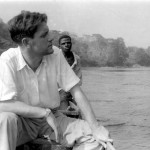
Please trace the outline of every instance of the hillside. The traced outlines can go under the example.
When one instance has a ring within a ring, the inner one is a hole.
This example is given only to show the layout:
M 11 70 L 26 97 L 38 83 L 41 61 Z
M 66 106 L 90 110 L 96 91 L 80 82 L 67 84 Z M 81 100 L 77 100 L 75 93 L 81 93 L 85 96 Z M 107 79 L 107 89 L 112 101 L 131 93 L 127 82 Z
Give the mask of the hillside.
M 54 40 L 54 45 L 58 46 L 58 39 L 60 35 L 61 34 L 68 34 L 72 37 L 73 45 L 72 49 L 81 57 L 81 62 L 82 66 L 109 66 L 113 67 L 117 66 L 122 67 L 131 67 L 136 65 L 145 66 L 150 66 L 150 47 L 146 49 L 135 47 L 128 47 L 126 46 L 123 38 L 111 39 L 107 39 L 102 36 L 103 35 L 98 34 L 88 35 L 84 35 L 80 37 L 75 34 L 64 32 L 62 33 L 59 31 L 51 31 L 52 36 L 53 34 Z
M 57 46 L 58 46 L 58 39 L 61 34 L 69 34 L 72 38 L 73 45 L 72 49 L 80 56 L 81 60 L 81 65 L 84 66 L 109 66 L 113 67 L 117 66 L 124 67 L 131 67 L 135 65 L 146 66 L 150 66 L 150 47 L 146 49 L 135 47 L 127 47 L 125 44 L 124 39 L 120 37 L 116 39 L 107 39 L 102 36 L 102 35 L 98 34 L 88 35 L 84 35 L 80 37 L 75 34 L 67 32 L 62 32 L 54 30 L 49 32 L 53 37 L 54 39 L 53 44 Z M 0 18 L 0 54 L 4 51 L 11 47 L 15 47 L 16 45 L 11 39 L 9 32 L 7 28 L 7 26 Z
M 2 20 L 1 18 L 0 20 L 0 54 L 4 51 L 11 47 L 15 47 L 16 46 L 11 39 L 10 34 L 8 30 L 7 26 Z

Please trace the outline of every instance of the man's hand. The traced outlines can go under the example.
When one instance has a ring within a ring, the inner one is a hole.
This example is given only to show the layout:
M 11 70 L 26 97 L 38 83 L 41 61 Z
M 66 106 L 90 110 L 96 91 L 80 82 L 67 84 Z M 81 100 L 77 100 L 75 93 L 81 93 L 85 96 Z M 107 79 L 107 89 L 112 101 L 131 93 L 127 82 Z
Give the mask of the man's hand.
M 94 138 L 98 141 L 107 142 L 111 142 L 114 140 L 110 139 L 109 132 L 106 128 L 100 125 L 92 129 Z
M 48 123 L 52 128 L 54 130 L 56 141 L 57 142 L 59 143 L 62 137 L 62 133 L 59 126 L 58 125 L 55 117 L 52 112 L 51 112 L 49 116 L 47 117 L 47 121 Z
M 99 126 L 95 126 L 92 130 L 93 132 L 93 136 L 95 140 L 99 143 L 103 145 L 104 148 L 108 147 L 108 143 L 110 143 L 110 146 L 113 141 L 114 140 L 110 139 L 109 131 L 104 127 L 100 125 L 97 125 Z M 115 149 L 111 149 L 109 150 L 113 150 Z

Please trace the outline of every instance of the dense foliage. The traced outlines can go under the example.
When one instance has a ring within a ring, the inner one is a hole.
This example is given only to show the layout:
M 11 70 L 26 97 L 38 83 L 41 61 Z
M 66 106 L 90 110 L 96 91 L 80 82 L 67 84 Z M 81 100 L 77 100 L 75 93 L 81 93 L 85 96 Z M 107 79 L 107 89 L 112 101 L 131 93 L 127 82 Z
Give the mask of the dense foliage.
M 61 33 L 62 34 L 68 34 L 72 37 L 73 43 L 73 51 L 75 51 L 80 57 L 82 66 L 109 66 L 113 67 L 117 66 L 121 67 L 144 66 L 150 66 L 150 46 L 146 49 L 135 47 L 126 47 L 125 43 L 123 39 L 124 38 L 111 39 L 107 39 L 103 37 L 99 34 L 87 35 L 80 37 L 74 34 L 66 32 L 62 33 L 58 31 L 51 31 L 51 33 L 54 37 L 54 45 L 58 46 L 58 39 Z
M 57 46 L 58 46 L 58 40 L 60 35 L 63 34 L 69 34 L 72 38 L 73 45 L 72 49 L 80 56 L 81 60 L 81 65 L 84 66 L 109 66 L 113 67 L 117 66 L 122 67 L 143 66 L 150 66 L 150 46 L 146 49 L 135 47 L 126 47 L 123 38 L 111 39 L 107 39 L 100 35 L 101 34 L 85 35 L 81 36 L 83 37 L 78 36 L 75 34 L 53 30 L 49 33 L 53 36 L 54 39 L 53 44 Z M 1 53 L 11 47 L 15 47 L 16 46 L 12 41 L 8 30 L 6 24 L 1 21 L 3 20 L 0 20 L 0 53 Z
M 0 18 L 0 54 L 4 51 L 11 47 L 15 47 L 16 46 L 11 39 L 10 34 L 8 30 L 7 26 Z

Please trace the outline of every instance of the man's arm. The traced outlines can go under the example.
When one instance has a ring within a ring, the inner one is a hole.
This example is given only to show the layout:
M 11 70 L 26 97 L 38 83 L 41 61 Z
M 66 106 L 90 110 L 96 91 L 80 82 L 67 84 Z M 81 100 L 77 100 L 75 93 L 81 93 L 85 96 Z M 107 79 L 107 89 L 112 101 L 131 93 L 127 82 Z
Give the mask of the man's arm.
M 26 104 L 23 102 L 22 102 L 15 100 L 7 100 L 5 101 L 0 101 L 0 113 L 3 112 L 11 112 L 24 117 L 29 118 L 42 118 L 46 117 L 46 119 L 48 123 L 52 128 L 54 131 L 56 138 L 57 143 L 61 137 L 61 132 L 59 130 L 58 125 L 56 121 L 55 117 L 52 112 L 49 113 L 47 117 L 47 112 L 45 108 L 31 106 Z
M 31 118 L 43 118 L 46 114 L 46 110 L 44 108 L 31 106 L 28 105 L 23 102 L 15 100 L 8 100 L 4 101 L 0 101 L 0 112 L 11 112 L 24 117 Z
M 81 89 L 79 85 L 77 85 L 73 87 L 70 91 L 72 95 L 77 103 L 77 104 L 82 112 L 86 121 L 90 124 L 89 125 L 91 128 L 93 136 L 96 140 L 104 141 L 105 142 L 111 141 L 113 140 L 109 139 L 109 133 L 107 129 L 100 125 L 97 121 L 93 111 L 90 104 L 87 99 L 85 95 Z
M 92 128 L 96 128 L 98 123 L 97 122 L 96 118 L 90 104 L 89 103 L 86 96 L 85 95 L 81 89 L 80 86 L 77 85 L 73 87 L 70 91 L 74 99 L 77 103 L 77 104 L 82 112 L 84 116 L 86 121 L 88 122 L 91 127 Z

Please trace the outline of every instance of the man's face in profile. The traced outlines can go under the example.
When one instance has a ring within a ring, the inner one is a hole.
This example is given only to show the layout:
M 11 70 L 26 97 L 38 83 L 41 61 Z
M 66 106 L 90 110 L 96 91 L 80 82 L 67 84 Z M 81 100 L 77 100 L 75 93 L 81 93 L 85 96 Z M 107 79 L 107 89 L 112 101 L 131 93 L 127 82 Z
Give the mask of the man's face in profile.
M 41 56 L 48 55 L 53 53 L 52 42 L 53 38 L 51 37 L 49 33 L 49 29 L 46 23 L 42 23 L 37 29 L 37 31 L 34 35 L 34 38 L 31 39 L 30 37 L 30 46 L 32 49 L 32 55 L 37 56 Z

